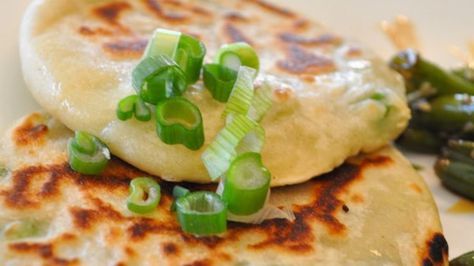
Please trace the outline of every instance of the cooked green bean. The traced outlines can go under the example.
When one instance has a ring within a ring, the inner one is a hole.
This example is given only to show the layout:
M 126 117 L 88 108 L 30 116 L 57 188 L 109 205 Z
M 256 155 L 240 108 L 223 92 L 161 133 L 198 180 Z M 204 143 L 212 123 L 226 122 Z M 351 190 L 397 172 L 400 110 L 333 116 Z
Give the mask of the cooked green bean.
M 438 90 L 438 94 L 443 94 L 466 93 L 474 96 L 474 84 L 465 80 L 457 75 L 447 71 L 421 57 L 417 52 L 411 49 L 407 49 L 398 53 L 390 62 L 390 66 L 404 76 L 408 80 L 418 78 L 427 81 Z
M 435 168 L 436 173 L 441 180 L 444 186 L 453 191 L 457 193 L 470 199 L 474 200 L 474 164 L 470 164 L 453 160 L 446 158 L 441 158 L 436 161 Z
M 419 110 L 414 113 L 414 120 L 422 125 L 434 130 L 450 132 L 458 132 L 464 129 L 467 124 L 474 123 L 474 97 L 466 94 L 455 94 L 453 95 L 445 95 L 437 97 L 430 101 L 428 110 Z
M 442 140 L 434 133 L 427 130 L 422 129 L 408 128 L 403 134 L 398 141 L 398 144 L 405 148 L 416 152 L 427 153 L 436 153 L 440 151 L 442 144 Z
M 455 258 L 449 262 L 449 265 L 452 266 L 474 266 L 474 251 L 469 251 L 471 252 L 468 252 Z

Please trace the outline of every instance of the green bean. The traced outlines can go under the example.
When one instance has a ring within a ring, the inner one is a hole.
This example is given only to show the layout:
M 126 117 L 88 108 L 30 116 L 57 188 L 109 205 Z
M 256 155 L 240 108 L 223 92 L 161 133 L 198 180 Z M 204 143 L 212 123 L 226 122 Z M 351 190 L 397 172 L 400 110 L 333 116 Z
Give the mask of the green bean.
M 474 123 L 474 97 L 466 94 L 455 94 L 453 95 L 446 95 L 437 97 L 430 101 L 428 110 L 419 110 L 414 113 L 414 120 L 418 123 L 431 129 L 449 132 L 458 132 L 462 130 L 470 123 Z
M 451 260 L 449 263 L 450 266 L 474 266 L 474 251 L 470 251 Z
M 398 141 L 399 145 L 405 148 L 416 152 L 427 153 L 436 153 L 440 151 L 442 144 L 441 139 L 435 134 L 429 131 L 422 129 L 408 128 L 400 138 Z
M 469 164 L 445 158 L 439 158 L 435 164 L 435 171 L 438 176 L 441 180 L 444 186 L 453 191 L 461 195 L 470 199 L 474 200 L 474 164 Z
M 474 68 L 468 67 L 462 67 L 464 68 L 460 68 L 452 70 L 452 73 L 460 77 L 473 84 L 474 84 Z
M 444 157 L 461 162 L 474 165 L 474 142 L 472 141 L 458 140 L 450 140 L 447 147 L 443 149 L 443 153 Z
M 443 94 L 466 93 L 474 96 L 474 84 L 450 72 L 444 70 L 438 66 L 424 59 L 415 51 L 410 48 L 399 53 L 391 60 L 390 65 L 393 69 L 397 71 L 408 80 L 412 79 L 416 77 L 428 82 L 438 90 L 438 94 Z

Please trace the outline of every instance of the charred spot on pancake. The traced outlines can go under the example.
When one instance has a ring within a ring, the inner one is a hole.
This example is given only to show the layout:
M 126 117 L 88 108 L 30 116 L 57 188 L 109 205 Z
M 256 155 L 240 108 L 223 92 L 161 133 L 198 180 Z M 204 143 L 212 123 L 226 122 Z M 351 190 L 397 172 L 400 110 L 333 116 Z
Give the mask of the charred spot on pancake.
M 353 195 L 350 198 L 351 202 L 356 203 L 363 203 L 364 201 L 364 197 L 360 194 L 357 193 Z
M 135 59 L 141 57 L 147 45 L 148 41 L 143 39 L 139 39 L 135 40 L 116 40 L 104 43 L 102 47 L 108 56 L 114 59 L 123 59 L 121 60 L 130 59 Z
M 162 249 L 163 253 L 167 255 L 168 256 L 175 256 L 179 255 L 180 251 L 178 246 L 174 243 L 170 242 L 167 242 L 162 244 Z
M 241 32 L 237 27 L 230 23 L 225 23 L 223 27 L 223 32 L 229 43 L 230 42 L 245 42 L 251 45 L 252 43 L 252 41 Z
M 18 126 L 14 129 L 13 134 L 13 139 L 15 144 L 20 147 L 29 145 L 33 143 L 40 144 L 44 143 L 45 137 L 48 132 L 48 126 L 44 124 L 44 117 L 38 113 L 34 113 L 28 117 Z
M 184 21 L 188 19 L 185 15 L 179 13 L 169 12 L 165 12 L 165 11 L 162 6 L 158 1 L 154 0 L 143 0 L 143 1 L 145 5 L 148 9 L 150 11 L 157 17 L 165 20 L 169 22 L 178 22 L 182 23 Z
M 432 261 L 428 258 L 425 258 L 422 263 L 422 266 L 432 266 L 434 265 Z
M 104 36 L 108 36 L 113 34 L 113 32 L 107 29 L 101 27 L 91 28 L 87 26 L 81 26 L 78 31 L 79 33 L 80 34 L 84 36 L 97 36 L 95 35 Z
M 293 18 L 291 17 L 295 17 L 295 13 L 292 12 L 287 9 L 274 5 L 266 1 L 262 0 L 246 0 L 248 1 L 256 4 L 262 8 L 273 13 L 286 17 Z
M 432 265 L 443 265 L 443 264 L 448 258 L 448 244 L 443 235 L 444 234 L 438 233 L 434 233 L 431 237 L 426 243 L 427 247 L 427 256 L 424 261 L 428 261 L 432 262 Z
M 235 11 L 228 11 L 224 16 L 225 19 L 232 22 L 247 22 L 248 20 L 248 18 L 239 12 Z
M 21 209 L 25 208 L 33 208 L 37 206 L 38 202 L 29 197 L 30 184 L 35 177 L 36 176 L 44 173 L 48 170 L 42 166 L 31 166 L 13 172 L 13 184 L 11 188 L 0 192 L 2 196 L 4 196 L 5 203 L 8 207 Z
M 109 24 L 117 26 L 121 24 L 119 22 L 121 14 L 125 11 L 131 9 L 131 5 L 129 3 L 125 2 L 112 2 L 98 7 L 93 10 L 93 13 L 99 18 Z
M 297 30 L 306 30 L 304 29 L 308 28 L 309 24 L 310 24 L 308 20 L 306 19 L 299 18 L 301 19 L 297 19 L 293 24 L 293 27 Z
M 13 251 L 19 253 L 33 254 L 43 259 L 46 264 L 44 265 L 77 265 L 80 261 L 77 259 L 66 259 L 55 256 L 54 251 L 52 244 L 34 243 L 18 242 L 20 243 L 15 243 L 9 244 L 8 248 Z
M 163 222 L 159 223 L 147 218 L 141 218 L 134 222 L 127 230 L 130 240 L 135 241 L 140 241 L 147 237 L 147 235 L 151 233 L 158 234 L 183 234 L 179 226 L 176 222 L 165 223 Z M 166 208 L 169 209 L 169 207 Z
M 121 221 L 125 219 L 122 215 L 111 206 L 103 202 L 99 199 L 96 198 L 91 200 L 93 201 L 95 208 L 93 209 L 87 209 L 80 207 L 71 207 L 69 210 L 73 220 L 74 225 L 79 229 L 87 230 L 93 227 L 97 222 L 101 220 L 112 221 Z
M 345 204 L 342 205 L 342 210 L 346 213 L 350 212 L 349 211 L 349 207 Z
M 332 34 L 323 34 L 316 37 L 306 37 L 287 32 L 286 32 L 279 34 L 279 38 L 283 41 L 289 43 L 294 43 L 307 46 L 330 45 L 337 45 L 341 43 L 342 42 L 341 38 L 338 37 Z
M 322 73 L 326 73 L 335 70 L 335 65 L 333 61 L 329 58 L 325 56 L 309 52 L 299 46 L 294 44 L 290 44 L 287 48 L 287 58 L 283 60 L 279 60 L 276 65 L 281 69 L 287 72 L 294 74 L 308 74 L 317 75 Z
M 212 266 L 213 264 L 211 260 L 207 259 L 200 259 L 202 260 L 197 260 L 188 264 L 183 265 L 185 266 Z

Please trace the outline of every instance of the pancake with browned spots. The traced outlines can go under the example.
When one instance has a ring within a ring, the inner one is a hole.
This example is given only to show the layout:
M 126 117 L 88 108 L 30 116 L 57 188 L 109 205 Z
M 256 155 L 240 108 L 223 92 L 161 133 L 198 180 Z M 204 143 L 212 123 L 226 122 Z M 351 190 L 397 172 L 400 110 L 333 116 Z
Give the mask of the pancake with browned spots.
M 171 265 L 411 265 L 447 265 L 448 246 L 443 236 L 436 208 L 427 187 L 408 161 L 391 146 L 369 155 L 356 157 L 329 173 L 301 184 L 272 189 L 271 202 L 277 206 L 292 209 L 296 217 L 294 221 L 278 219 L 266 221 L 259 225 L 231 223 L 227 232 L 219 236 L 199 238 L 183 233 L 170 209 L 172 184 L 157 178 L 162 188 L 162 199 L 157 209 L 146 216 L 135 215 L 127 210 L 126 203 L 130 179 L 147 174 L 116 158 L 112 159 L 104 173 L 99 176 L 81 175 L 71 170 L 67 163 L 66 142 L 73 134 L 57 121 L 41 114 L 34 114 L 25 118 L 9 131 L 1 143 L 0 164 L 6 169 L 0 179 L 0 264 L 13 266 L 22 265 Z M 192 190 L 214 190 L 215 186 L 183 183 Z M 47 129 L 40 137 L 34 133 L 38 127 Z
M 89 131 L 104 140 L 116 156 L 143 170 L 173 181 L 209 182 L 208 174 L 201 160 L 201 154 L 224 124 L 222 113 L 224 105 L 214 100 L 200 82 L 190 87 L 185 96 L 197 105 L 203 114 L 206 141 L 201 151 L 191 151 L 180 145 L 166 145 L 156 136 L 154 119 L 146 124 L 135 121 L 120 122 L 115 116 L 115 108 L 120 99 L 134 92 L 131 86 L 131 73 L 141 56 L 151 34 L 158 27 L 181 31 L 201 39 L 207 47 L 208 53 L 205 61 L 210 62 L 220 46 L 225 43 L 244 41 L 254 46 L 261 58 L 261 72 L 256 82 L 256 89 L 260 88 L 263 80 L 268 80 L 273 88 L 273 105 L 262 122 L 266 132 L 266 144 L 263 151 L 263 161 L 273 175 L 272 186 L 301 183 L 317 175 L 328 172 L 343 163 L 344 159 L 362 152 L 371 152 L 389 143 L 404 129 L 410 116 L 404 96 L 404 87 L 400 78 L 372 53 L 359 44 L 348 41 L 296 13 L 260 0 L 212 0 L 208 1 L 174 0 L 95 0 L 35 0 L 27 11 L 22 25 L 21 52 L 25 80 L 38 102 L 50 113 L 71 129 Z

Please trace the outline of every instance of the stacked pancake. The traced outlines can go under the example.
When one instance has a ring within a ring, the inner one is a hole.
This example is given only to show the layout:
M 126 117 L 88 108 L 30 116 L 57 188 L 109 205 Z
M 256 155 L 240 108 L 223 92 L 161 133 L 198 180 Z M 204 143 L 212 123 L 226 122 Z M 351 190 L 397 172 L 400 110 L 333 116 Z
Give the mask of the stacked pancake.
M 447 261 L 447 245 L 442 233 L 436 208 L 429 191 L 418 174 L 397 150 L 387 145 L 403 131 L 410 116 L 404 96 L 403 82 L 378 58 L 359 44 L 347 41 L 295 13 L 258 0 L 234 1 L 171 1 L 37 0 L 29 7 L 22 26 L 21 53 L 25 80 L 35 98 L 50 115 L 38 113 L 27 116 L 8 132 L 3 140 L 0 159 L 6 170 L 0 182 L 0 259 L 10 265 L 324 265 L 445 265 Z M 221 115 L 225 105 L 214 100 L 201 81 L 190 87 L 184 95 L 200 108 L 204 122 L 205 144 L 200 150 L 192 151 L 181 145 L 166 145 L 156 135 L 154 122 L 121 121 L 116 118 L 115 109 L 119 100 L 132 93 L 130 74 L 140 58 L 154 29 L 159 27 L 180 31 L 200 39 L 208 48 L 208 62 L 222 44 L 243 41 L 252 45 L 260 56 L 261 70 L 255 82 L 256 90 L 266 81 L 271 85 L 273 105 L 261 123 L 267 135 L 261 158 L 272 174 L 271 204 L 294 210 L 295 220 L 272 219 L 256 225 L 230 223 L 226 234 L 210 237 L 198 237 L 184 233 L 170 210 L 173 182 L 192 182 L 185 185 L 193 190 L 214 190 L 201 159 L 202 153 L 226 122 Z M 66 144 L 72 134 L 71 130 L 82 130 L 93 134 L 105 142 L 115 156 L 100 176 L 82 175 L 71 170 L 67 161 Z M 138 216 L 127 210 L 125 202 L 131 178 L 154 175 L 162 187 L 162 199 L 157 209 L 148 215 Z

